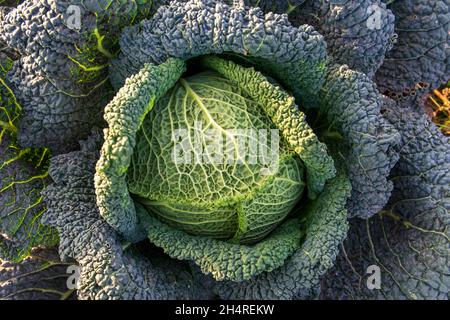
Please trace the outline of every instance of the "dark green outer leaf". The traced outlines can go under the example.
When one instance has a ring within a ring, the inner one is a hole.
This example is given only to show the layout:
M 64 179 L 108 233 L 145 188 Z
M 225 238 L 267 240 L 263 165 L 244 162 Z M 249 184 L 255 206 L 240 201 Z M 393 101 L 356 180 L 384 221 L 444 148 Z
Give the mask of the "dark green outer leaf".
M 407 103 L 413 101 L 423 93 L 439 86 L 448 79 L 450 72 L 450 0 L 403 0 L 401 1 L 391 1 L 389 7 L 395 15 L 395 31 L 398 35 L 397 42 L 394 47 L 387 55 L 383 64 L 377 73 L 375 79 L 381 92 L 396 100 Z
M 449 299 L 450 283 L 450 143 L 424 114 L 414 112 L 407 108 L 401 108 L 391 102 L 385 102 L 386 118 L 393 123 L 402 134 L 402 146 L 400 150 L 400 159 L 390 176 L 394 184 L 394 189 L 390 202 L 384 210 L 369 220 L 354 219 L 350 223 L 350 233 L 348 239 L 344 242 L 336 265 L 323 280 L 321 297 L 327 299 Z M 381 271 L 381 289 L 368 290 L 366 283 L 370 275 L 365 272 L 370 265 L 377 265 Z
M 390 196 L 393 186 L 392 182 L 388 178 L 390 172 L 398 159 L 398 146 L 400 142 L 400 136 L 395 127 L 381 117 L 382 96 L 368 76 L 360 72 L 354 71 L 346 66 L 332 65 L 329 69 L 321 96 L 322 102 L 322 108 L 321 113 L 325 114 L 331 131 L 336 130 L 342 138 L 337 140 L 329 139 L 328 144 L 332 149 L 337 144 L 341 144 L 340 152 L 344 161 L 352 187 L 352 195 L 348 203 L 349 216 L 367 218 L 380 211 L 386 204 Z M 327 139 L 328 132 L 321 135 Z
M 271 13 L 266 15 L 258 8 L 247 7 L 236 1 L 234 6 L 229 6 L 221 1 L 187 1 L 178 0 L 160 8 L 154 16 L 138 25 L 125 29 L 120 39 L 121 53 L 117 59 L 113 61 L 111 71 L 111 81 L 115 88 L 120 88 L 127 77 L 138 72 L 145 63 L 162 64 L 169 56 L 186 60 L 203 55 L 211 54 L 232 53 L 258 60 L 266 73 L 272 72 L 274 77 L 293 93 L 299 103 L 304 100 L 311 103 L 323 83 L 326 59 L 326 46 L 322 36 L 309 26 L 293 27 L 285 16 Z
M 4 80 L 4 76 L 11 66 L 13 62 L 0 52 L 0 259 L 18 262 L 25 258 L 34 246 L 53 246 L 57 244 L 58 237 L 54 229 L 43 226 L 40 222 L 40 218 L 45 209 L 42 199 L 41 192 L 48 182 L 48 176 L 47 172 L 49 153 L 48 149 L 40 149 L 20 148 L 17 143 L 17 127 L 23 108 L 17 103 L 16 98 Z
M 67 282 L 70 275 L 67 271 L 71 263 L 61 263 L 56 249 L 34 249 L 30 256 L 19 264 L 0 261 L 0 300 L 62 300 L 74 298 L 74 290 L 68 288 Z
M 101 132 L 96 130 L 89 139 L 81 143 L 81 150 L 52 158 L 50 170 L 50 175 L 55 182 L 46 189 L 44 194 L 48 209 L 43 216 L 43 223 L 50 225 L 58 229 L 61 238 L 59 251 L 63 262 L 73 258 L 78 262 L 81 268 L 80 287 L 78 291 L 78 298 L 83 299 L 196 299 L 209 297 L 209 293 L 200 284 L 195 283 L 185 263 L 168 258 L 153 250 L 146 250 L 147 255 L 142 254 L 135 246 L 127 247 L 122 244 L 117 233 L 101 217 L 97 208 L 94 184 L 95 165 L 99 156 L 99 150 L 102 143 Z
M 264 12 L 285 13 L 289 13 L 295 10 L 295 8 L 305 2 L 307 0 L 245 0 L 245 3 L 251 6 L 260 7 Z M 234 0 L 227 0 L 227 2 L 231 4 Z
M 76 148 L 78 140 L 87 137 L 91 127 L 101 121 L 101 110 L 111 96 L 112 89 L 109 85 L 107 77 L 107 60 L 113 55 L 105 49 L 106 43 L 113 44 L 121 28 L 152 12 L 152 3 L 148 1 L 112 1 L 100 0 L 92 1 L 78 0 L 74 1 L 38 0 L 25 1 L 13 10 L 9 10 L 0 20 L 0 40 L 20 53 L 20 58 L 9 73 L 7 79 L 23 107 L 23 112 L 18 139 L 23 147 L 50 147 L 54 154 L 66 152 Z M 79 21 L 80 30 L 68 24 Z M 78 7 L 79 11 L 69 11 L 69 6 Z
M 6 260 L 18 262 L 25 258 L 34 246 L 55 246 L 58 242 L 58 236 L 55 230 L 47 226 L 43 226 L 40 222 L 40 218 L 45 210 L 41 192 L 48 182 L 46 168 L 38 170 L 28 161 L 21 159 L 15 160 L 20 152 L 8 145 L 11 141 L 4 136 L 0 145 L 0 258 Z
M 307 24 L 312 26 L 325 37 L 327 45 L 327 51 L 336 63 L 345 64 L 354 70 L 360 71 L 372 78 L 377 70 L 383 62 L 386 53 L 391 49 L 396 37 L 394 30 L 394 15 L 381 0 L 349 0 L 341 1 L 319 0 L 298 1 L 296 8 L 289 9 L 289 20 L 296 25 Z M 280 7 L 289 1 L 274 1 Z M 271 7 L 266 5 L 262 3 L 264 9 Z

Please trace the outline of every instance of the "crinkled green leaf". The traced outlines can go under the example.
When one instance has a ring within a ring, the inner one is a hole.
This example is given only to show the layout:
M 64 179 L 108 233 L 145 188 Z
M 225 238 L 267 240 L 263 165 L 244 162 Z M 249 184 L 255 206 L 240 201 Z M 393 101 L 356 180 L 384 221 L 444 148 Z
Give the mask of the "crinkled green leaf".
M 344 161 L 352 187 L 352 195 L 348 204 L 349 217 L 357 216 L 366 218 L 380 211 L 388 201 L 393 187 L 392 183 L 388 178 L 390 172 L 398 159 L 398 153 L 396 147 L 400 142 L 400 136 L 393 125 L 381 117 L 382 96 L 374 84 L 366 75 L 352 70 L 345 66 L 334 65 L 330 67 L 321 97 L 322 103 L 321 111 L 327 119 L 326 128 L 317 129 L 331 146 L 337 144 L 341 146 L 340 152 Z M 338 139 L 329 139 L 335 130 L 338 134 Z
M 400 159 L 390 175 L 394 185 L 394 190 L 391 198 L 385 209 L 367 221 L 357 219 L 350 221 L 350 231 L 348 239 L 343 243 L 336 265 L 323 280 L 321 297 L 325 299 L 449 299 L 450 285 L 449 261 L 450 245 L 450 143 L 423 113 L 414 112 L 409 108 L 401 108 L 394 103 L 387 102 L 385 117 L 402 133 L 402 142 L 400 150 Z M 373 284 L 373 270 L 368 270 L 369 265 L 379 267 L 381 276 L 378 289 L 369 289 L 367 283 Z
M 299 6 L 307 0 L 244 0 L 247 5 L 261 8 L 265 12 L 284 13 L 288 14 L 294 11 Z M 234 0 L 227 0 L 227 2 L 231 4 Z
M 0 261 L 0 300 L 62 300 L 73 299 L 75 296 L 73 289 L 68 288 L 69 278 L 72 273 L 68 271 L 71 264 L 61 262 L 56 249 L 34 249 L 31 253 L 25 260 L 20 263 L 16 263 Z
M 194 282 L 188 268 L 182 262 L 170 259 L 153 248 L 140 249 L 137 245 L 127 246 L 122 243 L 118 234 L 100 215 L 97 207 L 94 183 L 95 166 L 97 162 L 102 141 L 100 131 L 94 131 L 89 139 L 81 143 L 81 150 L 58 156 L 53 158 L 50 169 L 50 174 L 55 183 L 47 187 L 44 194 L 48 208 L 43 217 L 43 223 L 50 225 L 58 229 L 61 239 L 59 251 L 64 262 L 74 258 L 81 267 L 78 295 L 78 299 L 198 299 L 208 297 L 208 292 L 198 284 Z
M 40 224 L 40 218 L 45 209 L 41 192 L 48 182 L 48 176 L 47 169 L 49 157 L 49 149 L 23 149 L 16 143 L 17 127 L 22 110 L 10 88 L 6 83 L 4 79 L 5 74 L 12 65 L 12 61 L 0 52 L 0 259 L 19 262 L 26 257 L 34 246 L 53 246 L 57 244 L 58 238 L 54 229 L 46 227 Z
M 102 148 L 101 155 L 97 167 L 95 178 L 97 202 L 102 217 L 121 234 L 130 240 L 142 239 L 142 235 L 139 230 L 134 204 L 129 192 L 126 180 L 127 171 L 129 167 L 136 142 L 136 133 L 140 127 L 146 115 L 153 107 L 156 101 L 170 89 L 180 77 L 185 68 L 184 61 L 177 59 L 171 59 L 158 66 L 148 64 L 136 75 L 128 79 L 125 85 L 105 108 L 105 119 L 110 126 L 105 132 L 105 143 Z
M 327 45 L 327 51 L 337 64 L 346 64 L 354 70 L 360 71 L 372 77 L 383 62 L 385 54 L 391 49 L 396 40 L 396 35 L 394 31 L 394 15 L 381 0 L 348 0 L 344 1 L 316 0 L 292 1 L 283 0 L 267 1 L 258 1 L 248 0 L 247 2 L 260 6 L 266 13 L 275 10 L 289 14 L 289 20 L 296 25 L 307 24 L 312 26 L 325 37 Z
M 428 90 L 436 88 L 448 79 L 450 72 L 450 0 L 406 0 L 404 1 L 390 1 L 388 8 L 395 14 L 395 31 L 399 36 L 393 49 L 388 53 L 382 66 L 377 73 L 375 78 L 381 92 L 398 101 L 413 101 Z
M 151 242 L 162 248 L 170 257 L 181 260 L 192 260 L 199 266 L 204 274 L 211 274 L 215 280 L 223 280 L 240 281 L 247 280 L 263 272 L 269 272 L 281 266 L 289 256 L 299 248 L 302 235 L 300 223 L 297 219 L 291 219 L 280 226 L 263 240 L 253 245 L 243 245 L 197 236 L 192 236 L 172 228 L 150 216 L 145 208 L 137 209 L 141 223 L 146 231 Z
M 259 275 L 248 281 L 239 282 L 225 281 L 210 281 L 209 284 L 218 295 L 224 299 L 291 299 L 299 296 L 300 292 L 305 293 L 317 288 L 320 279 L 333 264 L 338 253 L 339 243 L 345 239 L 348 230 L 347 213 L 345 206 L 346 200 L 350 193 L 351 188 L 348 180 L 342 172 L 338 172 L 337 176 L 327 182 L 324 190 L 316 200 L 312 201 L 303 210 L 308 213 L 304 230 L 305 236 L 300 248 L 285 262 L 283 266 L 271 272 Z M 208 281 L 200 273 L 200 281 Z
M 23 147 L 50 147 L 54 154 L 68 151 L 76 147 L 77 141 L 89 134 L 91 126 L 101 121 L 101 109 L 111 97 L 112 90 L 109 85 L 107 74 L 107 61 L 115 54 L 109 50 L 114 48 L 117 35 L 123 26 L 134 22 L 152 11 L 152 1 L 108 1 L 104 0 L 88 1 L 83 0 L 71 1 L 50 1 L 31 0 L 22 2 L 15 10 L 9 10 L 0 20 L 0 41 L 20 52 L 20 58 L 8 74 L 7 79 L 23 108 L 18 140 Z
M 296 28 L 291 25 L 286 16 L 275 14 L 266 15 L 258 8 L 247 7 L 236 1 L 232 7 L 220 1 L 197 0 L 185 1 L 171 1 L 167 6 L 161 7 L 153 17 L 137 25 L 125 29 L 120 40 L 121 53 L 117 59 L 113 61 L 110 78 L 115 88 L 120 88 L 127 77 L 137 73 L 145 63 L 161 64 L 170 56 L 185 60 L 202 55 L 228 53 L 238 54 L 258 62 L 264 72 L 270 73 L 288 89 L 292 91 L 299 103 L 303 100 L 311 102 L 322 85 L 324 80 L 326 57 L 326 46 L 322 36 L 311 27 L 306 25 Z

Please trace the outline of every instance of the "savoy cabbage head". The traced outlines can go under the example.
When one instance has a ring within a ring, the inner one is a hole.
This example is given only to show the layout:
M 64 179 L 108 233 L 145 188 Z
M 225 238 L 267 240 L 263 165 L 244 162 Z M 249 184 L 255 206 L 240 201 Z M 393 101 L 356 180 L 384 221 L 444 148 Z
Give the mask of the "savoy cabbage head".
M 402 106 L 381 94 L 399 90 L 401 81 L 396 75 L 404 65 L 392 63 L 390 58 L 422 43 L 400 28 L 406 11 L 416 10 L 412 3 L 405 7 L 377 0 L 357 1 L 235 1 L 219 0 L 127 1 L 46 1 L 28 1 L 0 12 L 0 41 L 9 49 L 0 90 L 14 119 L 1 118 L 0 126 L 7 134 L 0 144 L 7 152 L 0 173 L 3 181 L 11 181 L 10 164 L 38 172 L 40 179 L 19 180 L 41 184 L 37 187 L 15 182 L 0 190 L 0 204 L 7 209 L 8 224 L 1 223 L 2 233 L 17 234 L 10 226 L 21 217 L 16 213 L 19 203 L 10 200 L 13 191 L 38 190 L 39 202 L 23 212 L 24 221 L 33 221 L 34 232 L 9 243 L 27 248 L 25 254 L 37 245 L 50 246 L 58 241 L 62 264 L 75 262 L 81 267 L 77 295 L 82 299 L 199 299 L 219 297 L 225 299 L 372 298 L 448 298 L 448 255 L 449 143 L 417 109 L 420 99 L 408 99 Z M 383 280 L 387 287 L 377 295 L 359 288 L 366 267 L 378 263 L 387 276 Z M 435 4 L 436 9 L 424 10 L 424 24 L 435 13 L 446 27 L 445 8 Z M 69 24 L 74 7 L 80 10 L 82 25 L 75 29 Z M 7 285 L 2 296 L 14 296 L 14 289 Z M 35 156 L 22 158 L 20 150 L 32 150 Z M 410 79 L 431 79 L 426 72 Z M 433 84 L 444 76 L 436 72 Z M 419 63 L 429 64 L 429 59 L 418 59 Z

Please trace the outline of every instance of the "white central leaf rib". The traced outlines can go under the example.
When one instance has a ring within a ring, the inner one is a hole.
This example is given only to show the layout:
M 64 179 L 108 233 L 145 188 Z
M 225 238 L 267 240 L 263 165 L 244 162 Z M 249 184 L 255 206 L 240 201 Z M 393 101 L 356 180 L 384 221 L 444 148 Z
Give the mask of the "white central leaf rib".
M 245 159 L 243 159 L 239 153 L 239 149 L 238 144 L 233 134 L 232 134 L 220 126 L 214 119 L 203 102 L 202 98 L 196 93 L 185 79 L 180 78 L 179 82 L 183 87 L 186 91 L 186 93 L 192 97 L 205 115 L 207 119 L 215 129 L 219 130 L 222 133 L 231 141 L 233 145 L 235 150 L 236 162 L 242 161 L 240 162 L 246 165 Z

